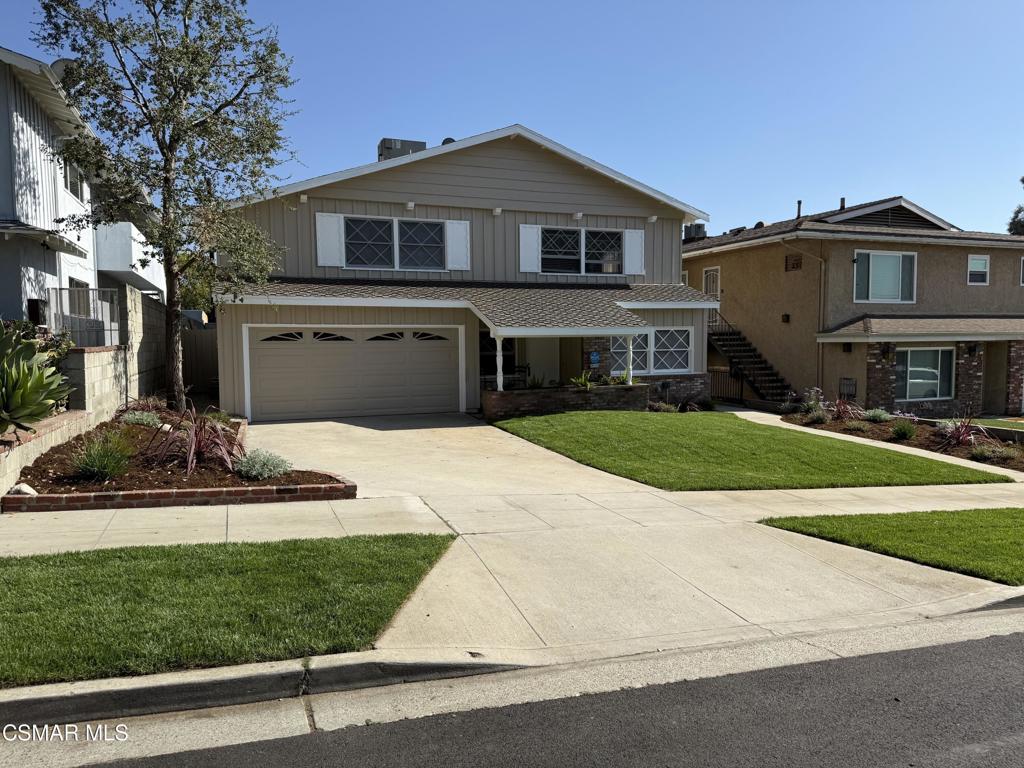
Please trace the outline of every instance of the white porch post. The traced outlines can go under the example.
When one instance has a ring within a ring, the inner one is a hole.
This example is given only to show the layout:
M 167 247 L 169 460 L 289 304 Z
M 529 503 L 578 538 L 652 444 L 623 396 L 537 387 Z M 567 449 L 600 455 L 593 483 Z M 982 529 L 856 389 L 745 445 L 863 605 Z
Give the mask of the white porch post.
M 626 363 L 625 375 L 626 377 L 626 382 L 629 386 L 633 384 L 633 342 L 634 338 L 632 334 L 627 336 Z
M 495 336 L 496 346 L 496 388 L 498 392 L 503 391 L 504 387 L 503 374 L 503 353 L 502 346 L 503 338 L 500 336 Z

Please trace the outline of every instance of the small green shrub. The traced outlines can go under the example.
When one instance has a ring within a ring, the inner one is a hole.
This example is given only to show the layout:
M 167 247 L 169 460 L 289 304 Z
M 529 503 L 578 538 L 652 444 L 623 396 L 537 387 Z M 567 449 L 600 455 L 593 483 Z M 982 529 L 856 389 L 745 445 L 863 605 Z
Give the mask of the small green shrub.
M 846 432 L 860 433 L 864 433 L 868 431 L 870 425 L 864 421 L 858 420 L 850 421 L 845 425 Z
M 679 411 L 678 406 L 667 402 L 657 402 L 653 401 L 648 403 L 648 409 L 653 412 L 666 413 L 674 413 Z
M 154 428 L 158 428 L 162 425 L 162 420 L 155 412 L 149 411 L 127 411 L 120 416 L 120 421 L 127 424 L 139 425 Z
M 876 423 L 882 423 L 890 421 L 893 419 L 892 415 L 883 409 L 879 408 L 864 411 L 863 419 L 869 422 Z
M 229 425 L 231 421 L 231 418 L 229 414 L 217 408 L 212 407 L 207 409 L 203 415 L 212 421 L 225 426 Z
M 1010 446 L 996 442 L 979 442 L 972 447 L 970 451 L 970 457 L 975 460 L 989 462 L 1001 462 L 1011 460 L 1017 456 L 1017 450 Z
M 823 408 L 816 408 L 807 412 L 803 423 L 810 424 L 822 424 L 830 422 L 830 414 Z
M 527 389 L 537 389 L 544 388 L 545 384 L 543 378 L 541 377 L 531 375 L 528 380 L 527 385 Z
M 238 475 L 246 479 L 255 480 L 265 480 L 284 474 L 292 469 L 292 464 L 285 458 L 266 450 L 260 449 L 253 449 L 234 462 L 235 470 Z
M 578 376 L 569 378 L 570 385 L 588 391 L 592 389 L 594 385 L 590 377 L 589 371 L 584 371 Z
M 917 429 L 912 422 L 901 420 L 894 423 L 891 428 L 891 433 L 893 438 L 898 441 L 903 441 L 911 439 L 916 435 Z
M 129 443 L 119 431 L 108 430 L 87 438 L 82 447 L 74 457 L 73 464 L 76 475 L 83 479 L 93 481 L 106 481 L 124 474 L 127 470 L 133 451 Z

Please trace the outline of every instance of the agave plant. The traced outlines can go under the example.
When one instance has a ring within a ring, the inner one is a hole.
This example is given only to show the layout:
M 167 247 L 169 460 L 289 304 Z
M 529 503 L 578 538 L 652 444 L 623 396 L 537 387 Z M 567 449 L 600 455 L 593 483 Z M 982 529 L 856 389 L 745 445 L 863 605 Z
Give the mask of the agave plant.
M 30 432 L 36 431 L 32 426 L 51 414 L 58 403 L 67 398 L 72 390 L 66 384 L 66 380 L 48 361 L 47 355 L 41 352 L 33 341 L 24 339 L 16 330 L 8 329 L 0 332 L 0 434 L 5 433 L 13 427 Z

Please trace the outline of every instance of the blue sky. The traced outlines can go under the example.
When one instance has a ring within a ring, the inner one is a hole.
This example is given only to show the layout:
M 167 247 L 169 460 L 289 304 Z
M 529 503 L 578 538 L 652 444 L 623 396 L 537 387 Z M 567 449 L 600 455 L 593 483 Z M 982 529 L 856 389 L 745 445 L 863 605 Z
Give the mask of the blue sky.
M 710 232 L 791 216 L 800 197 L 806 212 L 833 208 L 844 195 L 850 204 L 901 193 L 965 229 L 1003 231 L 1012 208 L 1024 198 L 1018 179 L 1024 172 L 1024 101 L 1021 97 L 1020 1 L 815 3 L 809 2 L 531 2 L 331 2 L 254 0 L 249 7 L 257 21 L 278 24 L 284 48 L 294 57 L 296 115 L 287 127 L 299 160 L 283 170 L 294 180 L 374 161 L 377 140 L 384 136 L 425 140 L 431 145 L 518 122 L 711 213 Z M 28 38 L 35 8 L 31 0 L 6 3 L 0 45 L 31 54 L 38 53 Z

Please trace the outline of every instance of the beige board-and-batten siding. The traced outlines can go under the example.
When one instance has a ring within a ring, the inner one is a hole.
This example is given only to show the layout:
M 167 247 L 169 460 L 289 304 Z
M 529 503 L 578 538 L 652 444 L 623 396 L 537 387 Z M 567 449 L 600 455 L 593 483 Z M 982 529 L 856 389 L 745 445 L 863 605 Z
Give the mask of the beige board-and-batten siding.
M 681 279 L 680 261 L 682 213 L 529 142 L 502 140 L 309 190 L 306 204 L 295 194 L 250 205 L 243 212 L 286 249 L 279 274 L 295 277 L 383 279 L 503 281 L 517 282 L 678 283 Z M 353 269 L 317 266 L 315 216 L 317 212 L 412 219 L 469 221 L 470 229 L 470 270 L 453 271 L 420 271 Z M 644 231 L 644 275 L 562 275 L 525 272 L 519 270 L 519 227 L 522 223 L 561 227 Z M 415 203 L 412 212 L 405 205 Z
M 322 326 L 326 329 L 344 327 L 377 326 L 381 329 L 411 327 L 464 327 L 464 382 L 467 410 L 479 409 L 479 321 L 471 311 L 462 309 L 370 307 L 278 306 L 263 304 L 240 303 L 223 305 L 218 309 L 217 342 L 220 406 L 231 414 L 246 415 L 243 342 L 243 325 L 278 326 Z M 295 387 L 303 387 L 303 371 L 295 371 Z

